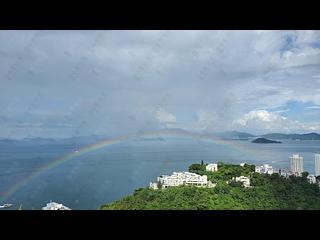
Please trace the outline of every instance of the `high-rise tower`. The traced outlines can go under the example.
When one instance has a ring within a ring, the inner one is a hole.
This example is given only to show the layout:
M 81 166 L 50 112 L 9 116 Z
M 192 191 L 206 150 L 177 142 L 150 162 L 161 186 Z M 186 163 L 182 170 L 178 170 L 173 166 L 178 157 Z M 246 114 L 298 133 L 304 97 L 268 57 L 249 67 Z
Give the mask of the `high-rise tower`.
M 290 171 L 294 173 L 295 174 L 296 174 L 300 175 L 303 171 L 303 157 L 299 156 L 299 154 L 294 154 L 289 158 L 290 160 Z
M 320 154 L 315 154 L 315 176 L 319 176 L 320 174 Z

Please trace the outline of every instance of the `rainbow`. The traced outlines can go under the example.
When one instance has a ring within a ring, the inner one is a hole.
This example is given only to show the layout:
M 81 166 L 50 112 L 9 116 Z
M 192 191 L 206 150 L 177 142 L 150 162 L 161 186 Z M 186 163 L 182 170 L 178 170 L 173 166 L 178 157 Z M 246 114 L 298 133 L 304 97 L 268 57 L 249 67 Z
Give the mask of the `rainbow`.
M 214 137 L 210 136 L 206 136 L 199 134 L 181 131 L 165 130 L 160 131 L 146 132 L 139 132 L 141 133 L 127 135 L 105 140 L 89 145 L 82 148 L 77 151 L 71 152 L 59 158 L 54 160 L 40 168 L 36 171 L 26 177 L 22 179 L 5 191 L 0 194 L 0 200 L 2 201 L 10 196 L 24 186 L 31 180 L 53 168 L 54 168 L 64 163 L 69 160 L 83 155 L 101 148 L 109 146 L 115 144 L 127 141 L 138 139 L 144 137 L 163 137 L 161 136 L 170 137 L 175 137 L 192 138 L 190 139 L 209 141 L 219 144 L 229 146 L 238 150 L 249 151 L 235 141 L 229 141 L 218 139 Z

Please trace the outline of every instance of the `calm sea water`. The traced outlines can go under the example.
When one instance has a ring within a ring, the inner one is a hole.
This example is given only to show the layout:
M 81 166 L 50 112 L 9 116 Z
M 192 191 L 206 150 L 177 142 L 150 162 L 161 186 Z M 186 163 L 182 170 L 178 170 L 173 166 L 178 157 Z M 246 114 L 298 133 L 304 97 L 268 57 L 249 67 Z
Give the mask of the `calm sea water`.
M 170 174 L 174 171 L 180 171 L 187 170 L 188 166 L 193 163 L 223 161 L 227 163 L 239 163 L 244 162 L 257 164 L 270 163 L 277 168 L 288 168 L 288 157 L 294 153 L 298 153 L 304 157 L 304 164 L 305 170 L 314 173 L 314 153 L 320 153 L 320 141 L 285 141 L 281 144 L 255 144 L 245 141 L 230 141 L 226 144 L 216 144 L 212 142 L 170 138 L 162 140 L 133 141 L 111 145 L 85 154 L 67 161 L 31 179 L 11 194 L 7 194 L 16 184 L 23 181 L 43 166 L 75 150 L 74 146 L 63 144 L 32 144 L 4 142 L 0 143 L 0 187 L 1 205 L 5 202 L 13 203 L 12 209 L 16 209 L 22 204 L 22 209 L 40 209 L 51 200 L 61 203 L 73 209 L 96 209 L 102 204 L 110 202 L 132 193 L 135 189 L 146 186 L 158 176 L 162 174 Z

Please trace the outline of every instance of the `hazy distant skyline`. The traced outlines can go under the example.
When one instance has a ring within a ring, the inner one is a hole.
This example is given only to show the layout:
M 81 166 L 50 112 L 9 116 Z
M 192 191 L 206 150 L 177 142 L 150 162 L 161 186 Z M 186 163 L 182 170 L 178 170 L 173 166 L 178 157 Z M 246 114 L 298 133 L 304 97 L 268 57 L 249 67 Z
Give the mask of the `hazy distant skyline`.
M 114 136 L 152 130 L 176 128 L 202 133 L 236 130 L 259 134 L 271 132 L 294 133 L 320 132 L 320 31 L 0 31 L 0 138 L 49 137 L 57 138 L 90 135 L 94 134 Z

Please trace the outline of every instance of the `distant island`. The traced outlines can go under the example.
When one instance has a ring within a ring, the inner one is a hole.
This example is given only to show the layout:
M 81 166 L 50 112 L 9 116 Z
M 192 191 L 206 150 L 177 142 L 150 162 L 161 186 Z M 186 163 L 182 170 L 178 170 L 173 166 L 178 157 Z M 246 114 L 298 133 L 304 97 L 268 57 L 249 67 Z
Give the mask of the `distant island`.
M 252 141 L 250 142 L 255 143 L 260 143 L 264 144 L 275 143 L 282 143 L 281 141 L 277 141 L 264 138 L 257 138 Z
M 206 187 L 186 185 L 175 186 L 164 188 L 153 189 L 149 187 L 137 189 L 133 194 L 107 204 L 103 205 L 98 209 L 105 210 L 299 210 L 316 209 L 320 210 L 320 193 L 318 184 L 309 182 L 307 172 L 302 173 L 302 176 L 294 176 L 284 177 L 277 173 L 269 174 L 263 174 L 255 172 L 255 165 L 247 164 L 236 165 L 232 164 L 225 164 L 222 162 L 218 162 L 216 171 L 207 170 L 209 165 L 203 164 L 192 164 L 189 168 L 189 172 L 202 176 L 207 176 L 208 181 L 214 182 L 214 187 Z M 248 181 L 247 186 L 238 181 Z
M 236 131 L 225 131 L 227 132 L 222 132 L 214 134 L 217 137 L 228 140 L 250 140 L 257 137 L 280 140 L 320 140 L 320 134 L 312 132 L 313 133 L 297 134 L 291 134 L 277 133 L 273 133 L 258 135 L 254 135 L 249 133 Z

